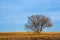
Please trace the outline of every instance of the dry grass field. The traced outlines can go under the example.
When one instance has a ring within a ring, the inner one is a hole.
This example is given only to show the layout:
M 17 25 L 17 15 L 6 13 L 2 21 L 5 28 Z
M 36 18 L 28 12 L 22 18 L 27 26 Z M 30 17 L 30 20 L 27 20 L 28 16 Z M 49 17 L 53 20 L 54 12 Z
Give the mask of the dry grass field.
M 60 40 L 60 32 L 44 32 L 40 33 L 28 32 L 0 32 L 0 40 Z

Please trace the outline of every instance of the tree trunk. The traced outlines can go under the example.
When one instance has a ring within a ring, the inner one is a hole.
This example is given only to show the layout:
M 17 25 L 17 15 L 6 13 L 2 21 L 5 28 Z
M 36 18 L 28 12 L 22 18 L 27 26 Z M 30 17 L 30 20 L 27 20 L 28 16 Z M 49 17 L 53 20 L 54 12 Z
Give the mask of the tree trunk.
M 42 29 L 42 25 L 39 31 L 41 34 Z

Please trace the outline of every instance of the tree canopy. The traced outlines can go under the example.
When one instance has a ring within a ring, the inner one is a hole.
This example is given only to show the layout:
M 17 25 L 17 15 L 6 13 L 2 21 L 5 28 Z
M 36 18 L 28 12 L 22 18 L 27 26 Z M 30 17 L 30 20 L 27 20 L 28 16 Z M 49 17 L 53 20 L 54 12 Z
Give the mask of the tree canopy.
M 37 32 L 41 32 L 43 28 L 44 29 L 46 27 L 51 27 L 52 26 L 51 22 L 49 18 L 44 16 L 45 15 L 31 15 L 33 16 L 29 16 L 28 19 L 27 23 L 25 24 L 25 28 L 32 31 Z

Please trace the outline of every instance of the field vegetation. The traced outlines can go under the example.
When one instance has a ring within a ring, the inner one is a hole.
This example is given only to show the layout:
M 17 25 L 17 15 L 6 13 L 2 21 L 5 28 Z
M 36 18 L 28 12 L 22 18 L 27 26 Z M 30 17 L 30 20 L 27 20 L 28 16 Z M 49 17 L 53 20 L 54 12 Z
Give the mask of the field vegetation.
M 0 32 L 0 40 L 60 40 L 60 32 L 43 32 L 39 33 L 31 32 Z

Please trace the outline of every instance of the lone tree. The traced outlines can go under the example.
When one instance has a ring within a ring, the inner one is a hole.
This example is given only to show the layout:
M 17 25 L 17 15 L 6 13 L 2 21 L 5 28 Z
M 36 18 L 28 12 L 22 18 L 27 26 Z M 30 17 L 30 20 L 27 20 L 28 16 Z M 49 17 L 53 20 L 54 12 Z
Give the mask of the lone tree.
M 44 16 L 45 15 L 33 15 L 29 17 L 28 16 L 28 21 L 25 25 L 25 28 L 31 31 L 37 32 L 41 32 L 43 28 L 44 29 L 45 27 L 49 27 L 52 26 L 51 22 L 49 18 Z

